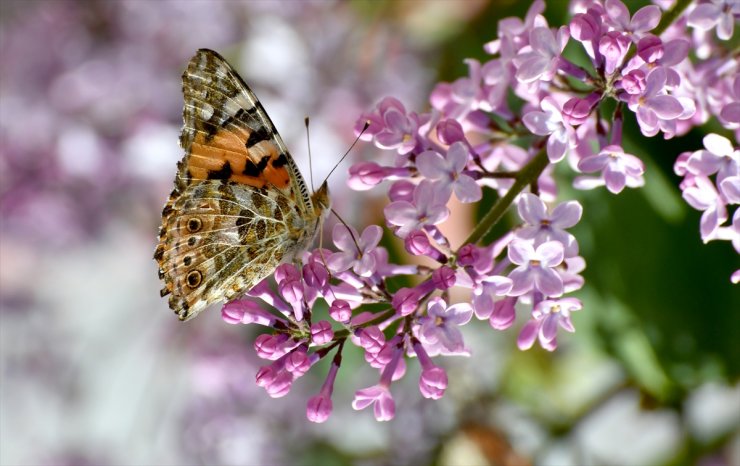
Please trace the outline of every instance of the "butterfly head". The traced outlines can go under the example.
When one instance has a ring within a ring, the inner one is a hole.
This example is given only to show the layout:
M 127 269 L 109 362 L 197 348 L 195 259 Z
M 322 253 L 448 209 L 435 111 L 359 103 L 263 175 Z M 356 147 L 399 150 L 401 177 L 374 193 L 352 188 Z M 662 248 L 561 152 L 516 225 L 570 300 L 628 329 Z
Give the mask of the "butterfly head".
M 316 215 L 320 216 L 325 213 L 328 212 L 331 206 L 331 201 L 329 195 L 327 182 L 325 181 L 318 190 L 314 192 L 311 198 L 315 211 Z

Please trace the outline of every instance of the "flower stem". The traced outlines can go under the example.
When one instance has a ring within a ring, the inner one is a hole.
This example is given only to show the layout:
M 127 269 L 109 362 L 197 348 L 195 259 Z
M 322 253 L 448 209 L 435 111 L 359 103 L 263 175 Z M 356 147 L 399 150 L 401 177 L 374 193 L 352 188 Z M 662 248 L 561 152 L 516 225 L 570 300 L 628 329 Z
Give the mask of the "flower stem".
M 650 32 L 659 37 L 672 23 L 678 19 L 678 18 L 689 5 L 692 0 L 677 0 L 673 7 L 667 11 L 663 14 L 660 22 L 656 28 Z
M 519 193 L 527 186 L 535 182 L 544 170 L 549 165 L 549 160 L 545 150 L 543 149 L 524 167 L 520 170 L 513 185 L 505 195 L 497 201 L 489 212 L 484 216 L 470 235 L 462 244 L 474 244 L 481 240 L 500 219 Z

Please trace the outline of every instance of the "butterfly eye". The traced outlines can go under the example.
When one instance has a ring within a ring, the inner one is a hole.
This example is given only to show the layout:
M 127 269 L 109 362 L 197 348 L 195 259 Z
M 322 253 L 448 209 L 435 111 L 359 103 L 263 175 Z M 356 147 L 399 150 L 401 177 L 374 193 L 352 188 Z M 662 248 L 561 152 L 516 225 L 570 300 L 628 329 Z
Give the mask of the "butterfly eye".
M 200 230 L 202 226 L 202 221 L 198 218 L 192 218 L 188 220 L 187 224 L 187 228 L 189 232 L 194 233 Z
M 199 271 L 195 270 L 196 271 L 191 271 L 187 276 L 186 278 L 187 284 L 190 288 L 195 288 L 201 283 L 202 279 L 202 275 Z

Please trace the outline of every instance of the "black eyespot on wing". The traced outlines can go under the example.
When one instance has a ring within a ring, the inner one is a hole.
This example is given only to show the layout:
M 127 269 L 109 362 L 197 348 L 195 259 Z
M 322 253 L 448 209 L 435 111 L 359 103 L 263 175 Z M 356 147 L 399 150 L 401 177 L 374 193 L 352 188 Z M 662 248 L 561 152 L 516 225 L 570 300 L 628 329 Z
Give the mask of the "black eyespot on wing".
M 195 288 L 201 283 L 202 279 L 202 275 L 199 271 L 195 270 L 194 270 L 190 272 L 189 272 L 186 278 L 187 285 L 191 288 Z
M 189 219 L 186 226 L 189 232 L 194 233 L 200 230 L 202 226 L 202 222 L 199 218 L 195 217 Z

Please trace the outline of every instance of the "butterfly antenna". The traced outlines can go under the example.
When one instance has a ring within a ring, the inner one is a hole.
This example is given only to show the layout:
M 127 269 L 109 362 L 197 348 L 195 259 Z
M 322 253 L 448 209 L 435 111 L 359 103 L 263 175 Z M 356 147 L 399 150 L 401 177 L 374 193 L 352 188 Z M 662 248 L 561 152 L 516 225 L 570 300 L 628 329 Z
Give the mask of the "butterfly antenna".
M 353 142 L 344 154 L 331 170 L 324 180 L 324 183 L 331 175 L 352 150 L 361 137 L 368 128 L 370 124 L 370 120 L 366 120 L 364 125 L 362 129 Z
M 360 249 L 358 241 L 354 234 L 352 230 L 349 226 L 336 211 L 332 208 L 330 210 L 331 212 L 339 221 L 341 223 L 346 227 L 354 243 L 358 253 L 358 255 L 362 255 L 362 251 Z
M 306 131 L 308 149 L 309 165 L 309 175 L 312 191 L 315 192 L 315 187 L 313 179 L 312 165 L 312 159 L 310 139 L 309 122 L 309 118 L 307 115 L 304 120 Z

